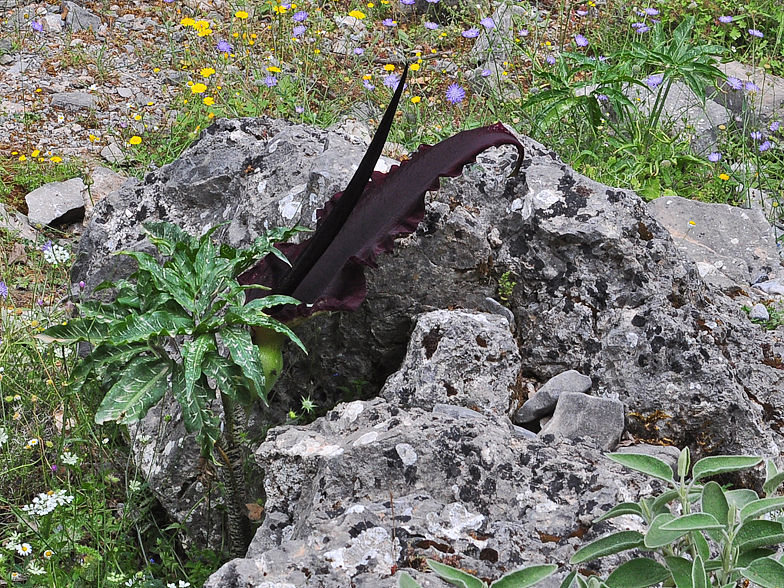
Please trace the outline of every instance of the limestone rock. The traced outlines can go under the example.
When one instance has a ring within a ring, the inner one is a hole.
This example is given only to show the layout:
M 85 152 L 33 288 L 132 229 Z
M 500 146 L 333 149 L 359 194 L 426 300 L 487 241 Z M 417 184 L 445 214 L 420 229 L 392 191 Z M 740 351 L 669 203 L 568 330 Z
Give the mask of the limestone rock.
M 751 309 L 749 313 L 749 318 L 758 320 L 767 321 L 770 319 L 770 315 L 765 305 L 759 303 L 754 305 Z
M 98 32 L 102 24 L 101 18 L 89 10 L 72 1 L 67 1 L 63 3 L 63 12 L 66 24 L 74 33 L 83 30 L 91 29 L 95 32 Z
M 720 91 L 713 91 L 713 99 L 724 107 L 747 120 L 750 125 L 766 124 L 776 120 L 781 120 L 784 110 L 784 79 L 774 75 L 762 68 L 757 68 L 734 61 L 718 65 L 728 77 L 738 78 L 744 84 L 744 88 L 736 91 L 724 83 Z M 759 89 L 755 90 L 747 90 L 745 84 L 752 81 Z
M 731 292 L 739 287 L 744 288 L 759 281 L 784 276 L 773 230 L 761 211 L 757 209 L 745 209 L 722 204 L 705 203 L 674 196 L 664 196 L 651 201 L 648 206 L 653 216 L 666 227 L 679 247 L 698 264 L 701 275 L 707 282 Z
M 609 398 L 599 398 L 576 392 L 565 392 L 560 395 L 553 416 L 542 429 L 538 435 L 542 436 L 553 435 L 574 440 L 588 437 L 604 450 L 614 449 L 624 430 L 624 407 L 620 401 Z
M 32 242 L 36 242 L 37 238 L 37 232 L 29 226 L 27 218 L 23 215 L 17 212 L 8 211 L 5 205 L 0 203 L 0 227 L 8 231 Z
M 61 92 L 53 95 L 51 100 L 52 106 L 68 110 L 95 109 L 97 105 L 95 96 L 85 92 Z
M 532 396 L 522 406 L 515 414 L 513 420 L 519 424 L 529 423 L 545 415 L 554 411 L 560 395 L 565 392 L 586 393 L 590 390 L 592 383 L 590 378 L 581 374 L 575 370 L 568 370 L 550 379 Z
M 430 411 L 436 403 L 460 405 L 484 413 L 506 416 L 510 406 L 511 396 L 521 364 L 517 346 L 504 318 L 494 315 L 456 311 L 439 310 L 419 316 L 408 347 L 408 352 L 401 368 L 388 379 L 380 394 L 392 404 L 418 407 Z
M 331 588 L 350 586 L 389 588 L 398 585 L 394 569 L 418 568 L 423 557 L 450 558 L 464 568 L 476 570 L 479 577 L 497 578 L 503 570 L 538 563 L 566 564 L 578 545 L 632 522 L 616 520 L 592 526 L 592 521 L 619 501 L 632 500 L 659 487 L 658 483 L 620 467 L 603 458 L 598 450 L 566 441 L 554 447 L 536 439 L 519 439 L 496 417 L 457 419 L 441 414 L 392 406 L 382 399 L 341 404 L 308 427 L 275 427 L 255 454 L 260 465 L 265 468 L 266 517 L 253 542 L 246 559 L 232 560 L 207 580 L 205 588 L 238 588 L 242 586 L 285 586 Z M 432 574 L 425 574 L 430 586 L 447 588 Z M 605 560 L 590 568 L 604 573 L 611 562 Z
M 28 208 L 28 216 L 30 223 L 44 226 L 62 224 L 81 220 L 84 215 L 84 200 L 82 194 L 86 187 L 80 178 L 75 178 L 62 182 L 52 182 L 44 185 L 27 194 L 25 198 Z

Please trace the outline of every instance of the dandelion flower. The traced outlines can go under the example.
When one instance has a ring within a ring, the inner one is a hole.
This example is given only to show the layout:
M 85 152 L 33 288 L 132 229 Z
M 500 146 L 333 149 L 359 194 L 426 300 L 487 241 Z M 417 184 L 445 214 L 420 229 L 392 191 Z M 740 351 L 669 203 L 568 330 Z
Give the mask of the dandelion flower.
M 195 20 L 189 17 L 184 17 L 180 22 L 181 25 L 186 27 L 195 25 Z
M 194 94 L 200 94 L 204 93 L 207 89 L 206 85 L 202 83 L 197 83 L 192 86 L 191 87 L 191 92 Z
M 718 176 L 721 180 L 726 181 L 730 179 L 730 177 L 726 173 L 722 173 Z
M 478 29 L 474 28 L 470 28 L 462 32 L 462 36 L 466 38 L 475 38 L 479 36 L 480 32 Z
M 364 13 L 358 10 L 353 10 L 349 12 L 349 16 L 361 20 L 365 18 L 366 16 Z
M 384 70 L 390 72 L 395 70 L 395 66 L 392 64 L 387 64 L 385 65 L 384 66 Z
M 203 103 L 208 106 L 212 106 L 214 103 L 214 98 L 209 96 L 203 98 Z
M 445 96 L 448 101 L 453 104 L 459 103 L 463 101 L 465 97 L 465 90 L 457 84 L 451 84 L 447 89 Z
M 245 11 L 239 11 L 235 12 L 235 17 L 242 20 L 247 19 L 249 16 L 247 12 Z
M 414 63 L 410 65 L 409 68 L 412 71 L 417 71 L 420 69 L 420 65 L 418 63 Z
M 421 101 L 421 97 L 419 96 L 414 96 L 410 99 L 413 104 L 416 104 L 420 102 Z
M 203 77 L 208 78 L 212 75 L 216 73 L 215 69 L 208 67 L 209 68 L 204 68 L 200 70 L 200 73 Z
M 142 140 L 143 139 L 139 136 L 134 136 L 129 139 L 129 143 L 132 145 L 137 145 L 141 144 Z

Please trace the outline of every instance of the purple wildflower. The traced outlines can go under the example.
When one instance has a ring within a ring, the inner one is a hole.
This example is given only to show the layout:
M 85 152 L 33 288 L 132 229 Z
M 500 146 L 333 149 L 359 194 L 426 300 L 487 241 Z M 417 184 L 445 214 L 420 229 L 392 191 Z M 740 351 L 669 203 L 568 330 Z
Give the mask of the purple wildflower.
M 447 89 L 446 94 L 446 98 L 450 103 L 455 104 L 459 103 L 463 101 L 465 97 L 465 90 L 457 84 L 451 84 Z
M 755 92 L 759 90 L 759 88 L 757 85 L 750 81 L 746 82 L 745 87 L 746 91 L 751 92 Z
M 397 89 L 400 80 L 398 75 L 392 73 L 387 76 L 384 80 L 384 85 L 393 89 Z
M 277 86 L 278 82 L 277 78 L 275 76 L 271 75 L 267 75 L 263 81 L 264 84 L 269 88 L 271 88 Z
M 609 99 L 609 97 L 607 95 L 603 94 L 599 94 L 595 96 L 596 100 L 601 102 L 608 101 Z
M 764 152 L 770 149 L 771 145 L 770 141 L 767 140 L 760 144 L 759 148 L 758 148 L 760 152 Z
M 775 121 L 771 123 L 769 128 L 771 132 L 776 132 L 779 130 L 780 126 L 781 123 L 779 121 Z
M 583 17 L 581 16 L 585 16 L 589 13 L 588 12 L 587 10 L 583 10 L 579 9 L 575 11 L 577 15 Z
M 232 47 L 228 42 L 224 40 L 220 40 L 219 42 L 218 40 L 217 47 L 218 51 L 225 53 L 230 53 L 233 51 Z
M 368 80 L 363 80 L 363 84 L 366 89 L 371 91 L 375 89 L 375 86 L 371 84 Z
M 475 38 L 479 36 L 480 32 L 478 29 L 474 28 L 469 28 L 469 29 L 462 32 L 462 36 L 466 38 Z
M 654 74 L 643 80 L 646 85 L 651 89 L 655 89 L 662 83 L 664 78 L 663 74 Z
M 649 27 L 643 24 L 642 26 L 636 27 L 635 32 L 640 33 L 638 34 L 643 34 L 649 31 L 650 29 Z
M 354 54 L 359 56 L 363 54 L 365 49 L 358 47 L 353 50 Z
M 295 107 L 295 113 L 300 114 L 304 113 L 304 107 L 299 105 L 298 105 L 296 106 Z
M 578 47 L 586 47 L 590 44 L 587 38 L 581 34 L 579 34 L 575 36 L 575 43 L 576 43 Z
M 52 242 L 51 240 L 47 240 L 42 247 L 41 250 L 43 252 L 51 251 L 52 249 Z
M 764 34 L 760 31 L 756 29 L 748 29 L 748 33 L 753 36 L 759 38 L 763 38 Z
M 302 22 L 306 20 L 308 16 L 308 12 L 304 11 L 300 11 L 296 13 L 292 16 L 292 17 L 295 22 Z
M 754 131 L 750 132 L 750 137 L 755 140 L 759 140 L 762 139 L 762 133 L 759 131 Z
M 8 297 L 8 288 L 5 282 L 4 281 L 0 281 L 0 296 L 4 299 Z
M 389 18 L 382 20 L 382 24 L 387 27 L 393 27 L 397 25 L 396 21 L 390 18 Z
M 86 283 L 84 281 L 80 281 L 78 284 L 78 285 L 80 289 L 84 289 L 86 287 Z
M 488 17 L 484 17 L 480 22 L 481 25 L 488 29 L 492 29 L 495 28 L 495 23 L 492 18 Z
M 718 162 L 721 158 L 721 153 L 717 152 L 713 152 L 708 155 L 708 159 L 709 161 L 714 163 Z
M 727 24 L 731 23 L 733 21 L 733 17 L 728 15 L 722 15 L 724 16 L 720 16 L 718 20 L 722 23 Z
M 482 78 L 483 77 L 487 77 L 491 75 L 492 73 L 490 69 L 483 69 L 481 73 Z
M 292 33 L 294 37 L 298 37 L 306 32 L 307 28 L 303 25 L 298 25 L 293 28 Z
M 438 0 L 426 0 L 430 3 L 437 3 L 440 1 Z
M 734 90 L 741 90 L 743 87 L 743 82 L 739 79 L 735 77 L 727 77 L 726 81 L 729 86 Z
M 31 21 L 31 26 L 34 30 L 38 32 L 42 32 L 43 30 L 43 24 L 37 21 L 33 21 L 32 23 Z
M 659 10 L 652 8 L 649 7 L 644 9 L 645 14 L 649 15 L 650 16 L 655 16 L 659 15 Z
M 415 0 L 400 0 L 402 4 L 409 6 L 415 4 Z
M 437 23 L 429 22 L 425 22 L 424 24 L 425 28 L 426 28 L 430 30 L 435 30 L 440 27 L 439 26 Z
M 527 37 L 529 34 L 529 33 L 528 29 L 522 29 L 518 31 L 519 35 L 523 37 Z
M 555 64 L 556 60 L 555 59 L 552 55 L 548 55 L 546 58 L 546 62 L 551 65 Z

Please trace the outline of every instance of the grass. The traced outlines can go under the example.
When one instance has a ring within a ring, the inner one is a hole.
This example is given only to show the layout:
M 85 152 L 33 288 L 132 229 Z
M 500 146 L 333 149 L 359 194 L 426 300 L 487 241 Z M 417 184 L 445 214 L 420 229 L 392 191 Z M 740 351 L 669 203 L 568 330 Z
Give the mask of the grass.
M 349 1 L 306 0 L 289 5 L 276 1 L 229 2 L 198 13 L 179 1 L 157 0 L 147 15 L 159 22 L 156 39 L 144 47 L 149 80 L 180 79 L 179 85 L 163 87 L 165 104 L 129 104 L 120 123 L 104 128 L 96 117 L 65 113 L 63 124 L 79 123 L 90 147 L 89 159 L 68 159 L 35 143 L 45 121 L 41 92 L 12 97 L 26 107 L 17 117 L 27 135 L 0 157 L 0 201 L 25 212 L 24 194 L 45 183 L 76 177 L 111 139 L 123 147 L 127 156 L 119 168 L 137 176 L 174 160 L 215 118 L 268 115 L 325 128 L 361 107 L 380 116 L 404 62 L 413 64 L 391 139 L 409 150 L 444 138 L 460 130 L 501 120 L 551 147 L 580 172 L 607 184 L 635 189 L 647 199 L 673 193 L 711 202 L 751 205 L 756 189 L 767 193 L 766 211 L 774 225 L 779 224 L 784 166 L 777 120 L 732 119 L 719 130 L 713 154 L 692 152 L 688 134 L 675 132 L 659 110 L 674 81 L 700 89 L 717 79 L 716 60 L 729 58 L 757 66 L 763 74 L 751 81 L 763 88 L 765 74 L 783 75 L 784 6 L 777 0 L 748 0 L 744 5 L 722 5 L 710 0 L 663 0 L 636 8 L 620 0 L 603 3 L 554 0 L 535 5 L 512 2 L 512 25 L 494 45 L 494 53 L 471 54 L 476 40 L 500 35 L 502 22 L 491 22 L 492 4 L 428 2 L 425 13 L 413 13 L 397 0 Z M 33 243 L 4 232 L 0 237 L 1 286 L 0 347 L 0 579 L 21 586 L 198 586 L 226 554 L 181 552 L 176 524 L 160 528 L 161 513 L 142 475 L 133 468 L 126 433 L 119 427 L 95 426 L 93 416 L 102 394 L 97 389 L 75 398 L 66 386 L 77 353 L 59 353 L 32 338 L 36 331 L 66 317 L 69 260 L 44 253 L 47 238 L 57 245 L 57 234 Z M 45 68 L 86 69 L 99 84 L 118 79 L 110 52 L 88 31 L 73 36 L 86 42 L 55 53 L 26 22 L 12 31 L 13 46 L 43 56 Z M 650 106 L 624 98 L 628 85 L 653 88 Z M 38 500 L 56 505 L 50 513 L 37 515 L 24 507 Z M 113 18 L 107 3 L 85 4 L 106 19 Z M 123 49 L 127 35 L 109 36 L 106 42 Z

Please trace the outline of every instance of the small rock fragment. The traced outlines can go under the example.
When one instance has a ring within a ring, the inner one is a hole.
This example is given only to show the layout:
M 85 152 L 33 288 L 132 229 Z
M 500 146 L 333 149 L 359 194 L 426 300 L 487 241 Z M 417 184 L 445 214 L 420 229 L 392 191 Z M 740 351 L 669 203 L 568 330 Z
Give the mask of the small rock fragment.
M 749 314 L 749 318 L 759 320 L 766 321 L 770 320 L 769 312 L 765 305 L 758 303 L 751 308 Z
M 581 374 L 575 370 L 568 370 L 552 378 L 539 389 L 533 396 L 529 398 L 515 414 L 513 420 L 517 424 L 529 423 L 553 411 L 561 393 L 568 392 L 585 393 L 590 389 L 592 382 L 590 378 Z
M 595 441 L 605 450 L 611 450 L 616 446 L 624 429 L 624 410 L 623 403 L 616 399 L 594 397 L 582 393 L 566 392 L 561 395 L 552 418 L 539 434 L 541 436 L 550 434 L 573 440 L 582 437 L 589 437 Z

